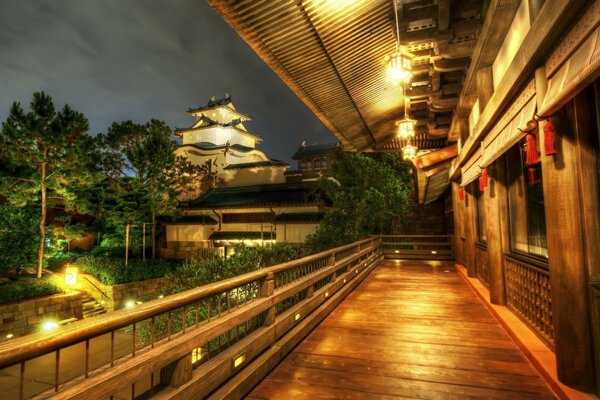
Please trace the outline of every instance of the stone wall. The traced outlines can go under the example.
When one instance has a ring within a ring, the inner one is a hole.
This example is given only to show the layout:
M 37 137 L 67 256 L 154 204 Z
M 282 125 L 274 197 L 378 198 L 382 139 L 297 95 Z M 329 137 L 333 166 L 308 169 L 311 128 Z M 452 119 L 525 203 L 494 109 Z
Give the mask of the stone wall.
M 45 319 L 51 318 L 59 321 L 72 318 L 81 319 L 83 313 L 82 298 L 82 294 L 78 293 L 72 293 L 40 297 L 22 301 L 0 305 L 0 315 L 2 319 L 0 326 L 0 341 L 7 339 L 7 335 L 12 334 L 17 337 L 36 332 L 40 327 L 40 323 Z
M 93 276 L 81 273 L 80 278 L 81 288 L 87 292 L 100 304 L 108 311 L 114 311 L 124 308 L 126 300 L 131 300 L 136 301 L 141 299 L 156 298 L 161 294 L 161 290 L 165 287 L 166 282 L 164 278 L 159 278 L 133 282 L 109 286 L 103 284 Z

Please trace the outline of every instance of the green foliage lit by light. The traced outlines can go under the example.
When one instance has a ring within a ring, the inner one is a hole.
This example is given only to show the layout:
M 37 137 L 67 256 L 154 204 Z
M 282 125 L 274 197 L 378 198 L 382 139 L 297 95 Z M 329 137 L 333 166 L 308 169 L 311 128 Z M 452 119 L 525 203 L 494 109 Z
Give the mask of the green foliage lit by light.
M 27 298 L 62 293 L 63 289 L 58 285 L 50 280 L 46 279 L 37 279 L 21 277 L 9 281 L 0 283 L 0 304 L 16 301 Z
M 19 273 L 26 268 L 35 266 L 37 257 L 36 251 L 39 246 L 39 241 L 38 220 L 39 210 L 31 207 L 19 207 L 8 204 L 4 205 L 0 205 L 0 270 L 5 271 L 12 271 Z
M 406 208 L 411 182 L 410 166 L 394 153 L 376 153 L 372 154 L 356 153 L 347 153 L 338 148 L 330 155 L 331 178 L 322 179 L 320 184 L 325 194 L 332 201 L 332 206 L 326 213 L 315 234 L 308 236 L 306 243 L 308 248 L 314 252 L 321 251 L 364 238 L 371 234 L 391 232 L 401 220 Z
M 0 132 L 0 148 L 2 149 L 0 177 L 0 194 L 8 199 L 11 204 L 23 207 L 36 207 L 40 210 L 37 218 L 38 232 L 32 239 L 38 243 L 37 265 L 36 276 L 41 278 L 46 242 L 46 221 L 48 208 L 59 207 L 68 211 L 87 212 L 92 208 L 87 195 L 94 180 L 92 157 L 93 139 L 87 135 L 88 121 L 83 115 L 66 105 L 59 111 L 55 110 L 51 97 L 42 92 L 34 93 L 29 112 L 25 112 L 17 102 L 13 103 L 7 119 L 2 125 Z

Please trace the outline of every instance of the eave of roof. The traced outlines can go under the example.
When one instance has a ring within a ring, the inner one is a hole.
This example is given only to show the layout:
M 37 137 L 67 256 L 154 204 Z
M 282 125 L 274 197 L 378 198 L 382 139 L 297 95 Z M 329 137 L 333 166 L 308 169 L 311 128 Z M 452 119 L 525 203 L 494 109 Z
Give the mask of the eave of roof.
M 271 232 L 265 232 L 241 231 L 216 231 L 208 238 L 211 240 L 261 240 L 259 239 L 267 240 L 271 239 L 272 235 Z
M 316 158 L 325 157 L 334 150 L 341 144 L 338 143 L 328 143 L 326 144 L 308 145 L 300 147 L 292 157 L 292 159 L 296 160 L 303 159 Z
M 228 128 L 231 128 L 240 133 L 254 140 L 258 143 L 262 143 L 263 141 L 262 137 L 253 134 L 247 131 L 241 129 L 236 126 L 225 124 L 219 124 L 215 125 L 207 125 L 195 128 L 189 127 L 191 128 L 176 128 L 174 131 L 174 135 L 181 138 L 183 134 L 189 132 L 193 132 L 216 127 L 216 126 Z
M 323 205 L 324 201 L 317 185 L 304 183 L 285 183 L 283 184 L 261 185 L 252 186 L 215 188 L 210 190 L 198 198 L 181 204 L 184 209 L 216 209 L 239 208 L 248 208 L 282 206 L 294 206 Z
M 182 216 L 178 218 L 168 217 L 170 216 L 159 217 L 158 221 L 166 225 L 175 225 L 184 223 L 187 224 L 215 225 L 219 223 L 210 216 L 204 215 L 185 215 L 187 216 Z
M 319 223 L 323 218 L 325 213 L 283 213 L 276 216 L 273 221 L 275 223 L 297 224 L 308 223 Z
M 244 169 L 256 168 L 279 167 L 284 167 L 284 168 L 290 165 L 280 160 L 266 160 L 268 161 L 251 162 L 247 163 L 231 164 L 224 168 L 225 170 Z

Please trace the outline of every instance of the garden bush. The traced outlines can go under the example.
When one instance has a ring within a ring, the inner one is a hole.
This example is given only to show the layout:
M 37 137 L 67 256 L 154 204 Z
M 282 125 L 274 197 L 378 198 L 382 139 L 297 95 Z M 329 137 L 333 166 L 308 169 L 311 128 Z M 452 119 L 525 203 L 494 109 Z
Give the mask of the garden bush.
M 40 279 L 36 278 L 20 277 L 12 277 L 7 281 L 0 283 L 0 304 L 11 302 L 27 298 L 53 294 L 62 293 L 63 289 L 58 285 L 52 282 L 52 278 L 44 278 Z
M 77 259 L 72 265 L 78 267 L 80 271 L 94 276 L 100 280 L 104 285 L 113 285 L 162 277 L 177 267 L 178 263 L 161 260 L 147 260 L 145 263 L 140 260 L 131 260 L 127 266 L 124 265 L 124 260 L 120 258 L 115 258 L 104 256 L 94 256 L 86 255 Z

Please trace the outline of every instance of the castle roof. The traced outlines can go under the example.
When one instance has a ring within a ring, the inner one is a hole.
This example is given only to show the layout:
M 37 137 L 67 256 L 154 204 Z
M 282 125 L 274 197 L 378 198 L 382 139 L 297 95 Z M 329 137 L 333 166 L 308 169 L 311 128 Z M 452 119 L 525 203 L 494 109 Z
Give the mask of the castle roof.
M 215 188 L 211 189 L 197 199 L 182 204 L 183 209 L 203 209 L 253 207 L 290 206 L 294 206 L 319 205 L 324 203 L 322 197 L 321 193 L 317 185 L 313 184 L 300 183 L 296 184 L 285 183 L 281 184 L 260 185 L 239 187 L 229 187 Z
M 238 115 L 242 121 L 250 121 L 251 119 L 246 115 L 238 112 L 235 108 L 232 102 L 231 97 L 228 93 L 222 98 L 218 98 L 218 99 L 214 97 L 210 99 L 206 105 L 194 108 L 190 108 L 187 110 L 188 114 L 195 115 L 201 113 L 203 114 L 207 111 L 216 109 L 224 107 L 229 111 Z
M 224 168 L 226 170 L 240 169 L 244 169 L 262 167 L 273 167 L 271 166 L 286 167 L 290 165 L 283 161 L 274 159 L 270 159 L 270 160 L 254 162 L 231 164 Z
M 302 145 L 291 158 L 295 160 L 304 159 L 319 158 L 327 156 L 328 154 L 340 145 L 337 141 L 336 143 L 332 143 L 309 145 Z

